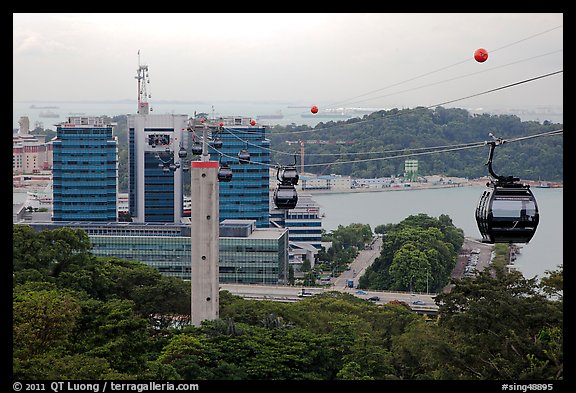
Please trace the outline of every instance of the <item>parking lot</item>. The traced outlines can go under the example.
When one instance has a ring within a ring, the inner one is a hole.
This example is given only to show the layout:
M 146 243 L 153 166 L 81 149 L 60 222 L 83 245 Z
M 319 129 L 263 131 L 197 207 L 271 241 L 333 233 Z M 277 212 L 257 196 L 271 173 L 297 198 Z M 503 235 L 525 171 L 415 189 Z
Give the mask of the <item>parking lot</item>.
M 452 273 L 452 278 L 459 278 L 473 276 L 477 271 L 481 271 L 488 267 L 492 259 L 492 255 L 493 245 L 480 242 L 474 239 L 466 238 L 456 266 Z

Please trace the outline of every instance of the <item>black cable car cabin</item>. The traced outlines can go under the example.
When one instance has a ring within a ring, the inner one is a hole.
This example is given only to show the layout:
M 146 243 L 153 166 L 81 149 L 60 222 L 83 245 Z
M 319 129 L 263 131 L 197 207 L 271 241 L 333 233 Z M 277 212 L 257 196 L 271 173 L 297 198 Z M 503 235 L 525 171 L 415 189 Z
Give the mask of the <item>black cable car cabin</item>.
M 223 141 L 219 138 L 214 138 L 211 143 L 212 147 L 216 149 L 221 149 L 223 145 Z
M 203 152 L 203 147 L 201 143 L 199 142 L 194 142 L 191 149 L 193 155 L 201 155 Z
M 295 167 L 293 166 L 288 166 L 283 169 L 281 177 L 281 182 L 284 184 L 289 184 L 294 185 L 298 184 L 299 179 L 299 175 Z
M 293 209 L 297 206 L 298 197 L 297 192 L 294 186 L 290 184 L 279 184 L 274 192 L 274 203 L 278 209 Z
M 296 207 L 298 200 L 298 195 L 295 186 L 298 182 L 299 176 L 294 163 L 294 166 L 288 166 L 283 168 L 281 177 L 280 173 L 281 166 L 278 167 L 276 176 L 280 183 L 278 185 L 273 195 L 275 204 L 278 209 L 293 209 Z
M 221 182 L 229 182 L 232 180 L 233 172 L 230 166 L 226 164 L 222 164 L 219 169 L 217 176 L 218 180 Z
M 246 164 L 250 163 L 250 152 L 246 149 L 241 149 L 239 153 L 238 154 L 239 163 L 242 164 Z
M 532 238 L 536 230 L 539 220 L 539 213 L 535 198 L 528 186 L 517 184 L 511 186 L 494 186 L 484 191 L 481 197 L 476 210 L 476 221 L 484 243 L 528 243 Z
M 494 173 L 492 167 L 492 161 L 495 145 L 505 142 L 498 137 L 495 141 L 487 142 L 490 146 L 489 160 L 486 164 L 493 179 L 490 183 L 486 184 L 489 188 L 483 192 L 476 209 L 476 217 L 477 225 L 482 236 L 482 243 L 528 243 L 535 233 L 539 222 L 539 213 L 536 200 L 528 185 L 518 183 L 519 178 L 510 176 L 500 176 Z

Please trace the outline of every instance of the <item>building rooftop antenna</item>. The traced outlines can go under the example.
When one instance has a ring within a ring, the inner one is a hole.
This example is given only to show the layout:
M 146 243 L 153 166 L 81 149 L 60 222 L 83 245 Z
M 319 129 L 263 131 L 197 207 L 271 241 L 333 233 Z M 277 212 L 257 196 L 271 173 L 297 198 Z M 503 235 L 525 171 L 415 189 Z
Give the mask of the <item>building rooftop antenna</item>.
M 138 80 L 138 107 L 137 114 L 147 114 L 153 109 L 149 105 L 147 98 L 152 97 L 147 92 L 146 85 L 150 83 L 148 72 L 148 66 L 140 64 L 140 50 L 138 50 L 138 65 L 137 76 L 134 78 Z

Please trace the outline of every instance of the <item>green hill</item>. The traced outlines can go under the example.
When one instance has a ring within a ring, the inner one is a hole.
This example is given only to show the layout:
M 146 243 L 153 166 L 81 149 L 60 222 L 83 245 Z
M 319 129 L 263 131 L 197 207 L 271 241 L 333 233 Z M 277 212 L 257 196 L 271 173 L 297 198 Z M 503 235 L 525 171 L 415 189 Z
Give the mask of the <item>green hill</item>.
M 563 125 L 548 122 L 524 121 L 513 115 L 470 114 L 467 110 L 457 108 L 447 109 L 440 107 L 433 109 L 419 108 L 382 110 L 363 117 L 344 121 L 321 123 L 314 127 L 290 125 L 285 127 L 277 126 L 270 130 L 273 163 L 287 164 L 292 162 L 294 153 L 298 155 L 298 165 L 300 165 L 300 145 L 289 142 L 304 141 L 306 172 L 319 174 L 334 173 L 360 178 L 371 178 L 402 174 L 404 170 L 404 161 L 408 158 L 418 159 L 418 175 L 440 175 L 473 178 L 488 175 L 485 165 L 488 157 L 488 147 L 481 144 L 490 139 L 489 132 L 504 140 L 523 139 L 499 146 L 494 157 L 494 169 L 497 174 L 517 176 L 524 180 L 546 179 L 552 181 L 561 181 L 563 177 L 563 135 L 550 137 L 530 137 L 536 135 L 562 129 Z M 477 144 L 476 148 L 469 148 L 425 154 L 427 148 L 445 147 L 450 150 L 463 144 Z

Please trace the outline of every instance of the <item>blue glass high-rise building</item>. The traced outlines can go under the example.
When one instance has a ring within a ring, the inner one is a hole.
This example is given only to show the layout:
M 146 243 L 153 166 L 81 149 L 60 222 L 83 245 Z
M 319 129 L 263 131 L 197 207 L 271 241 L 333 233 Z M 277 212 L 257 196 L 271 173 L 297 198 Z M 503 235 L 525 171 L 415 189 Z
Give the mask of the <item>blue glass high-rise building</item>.
M 113 126 L 105 123 L 103 119 L 98 117 L 69 117 L 67 122 L 57 125 L 57 135 L 53 142 L 53 210 L 52 221 L 117 221 L 118 167 L 118 154 L 117 139 L 113 134 Z
M 270 228 L 270 198 L 269 194 L 270 186 L 269 176 L 270 160 L 270 140 L 266 139 L 266 127 L 259 125 L 252 125 L 249 117 L 222 117 L 210 124 L 212 140 L 221 140 L 222 146 L 216 149 L 213 144 L 209 144 L 210 160 L 220 160 L 221 164 L 227 164 L 231 167 L 233 174 L 231 182 L 219 182 L 219 216 L 221 222 L 227 219 L 244 220 L 255 220 L 257 228 Z M 249 153 L 249 163 L 244 164 L 240 163 L 238 156 L 243 149 Z M 201 131 L 194 131 L 201 137 Z

